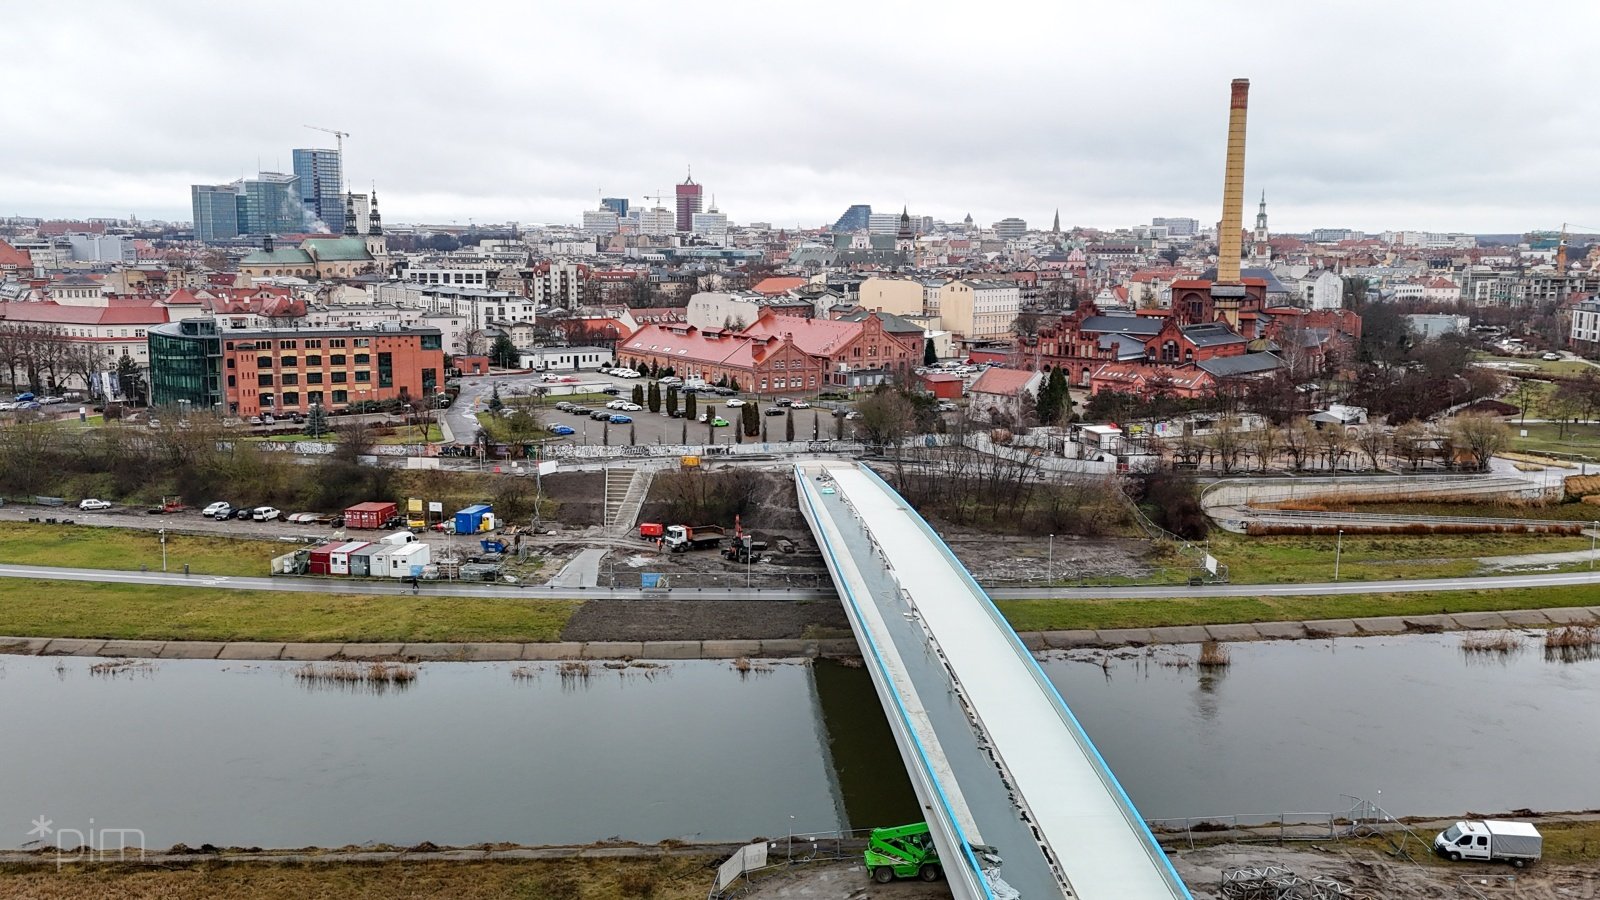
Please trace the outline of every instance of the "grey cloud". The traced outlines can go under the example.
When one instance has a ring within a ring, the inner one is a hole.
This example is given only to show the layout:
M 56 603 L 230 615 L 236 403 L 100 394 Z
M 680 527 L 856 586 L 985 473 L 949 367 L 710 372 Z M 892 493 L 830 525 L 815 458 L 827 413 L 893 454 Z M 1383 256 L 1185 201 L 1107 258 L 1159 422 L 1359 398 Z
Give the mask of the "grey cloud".
M 348 130 L 347 171 L 356 187 L 376 183 L 390 221 L 575 221 L 599 190 L 639 200 L 680 180 L 687 163 L 735 220 L 817 226 L 857 201 L 955 220 L 969 212 L 982 223 L 1017 214 L 1042 225 L 1059 206 L 1065 223 L 1111 226 L 1167 215 L 1217 216 L 1229 78 L 1252 78 L 1248 191 L 1268 188 L 1274 228 L 1291 231 L 1323 225 L 1517 231 L 1591 217 L 1600 177 L 1588 160 L 1600 120 L 1582 42 L 1523 38 L 1503 4 L 1400 5 L 1356 0 L 1337 5 L 1229 3 L 1064 4 L 810 3 L 560 4 L 282 3 L 263 8 L 173 1 L 151 6 L 91 2 L 70 17 L 48 4 L 8 5 L 7 28 L 17 38 L 0 61 L 12 122 L 33 124 L 0 132 L 0 214 L 188 216 L 188 184 L 232 179 L 261 165 L 288 167 L 290 148 L 328 143 L 304 123 Z M 1571 36 L 1593 32 L 1600 10 L 1589 3 L 1545 4 L 1539 18 Z

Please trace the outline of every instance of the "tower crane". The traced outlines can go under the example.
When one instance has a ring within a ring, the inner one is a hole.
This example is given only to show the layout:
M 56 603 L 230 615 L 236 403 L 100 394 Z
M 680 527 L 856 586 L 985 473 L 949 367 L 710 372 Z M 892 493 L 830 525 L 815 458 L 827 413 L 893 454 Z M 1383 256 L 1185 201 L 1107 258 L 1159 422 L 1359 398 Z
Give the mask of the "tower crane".
M 1595 228 L 1591 226 L 1576 225 L 1571 223 L 1563 223 L 1559 235 L 1556 260 L 1556 268 L 1557 274 L 1565 274 L 1567 270 L 1567 249 L 1568 243 L 1567 236 L 1569 230 L 1578 228 L 1600 232 L 1600 228 Z
M 337 151 L 339 152 L 342 166 L 342 139 L 351 135 L 349 133 L 338 130 L 315 126 L 305 125 L 306 128 L 320 131 L 334 135 L 336 138 Z

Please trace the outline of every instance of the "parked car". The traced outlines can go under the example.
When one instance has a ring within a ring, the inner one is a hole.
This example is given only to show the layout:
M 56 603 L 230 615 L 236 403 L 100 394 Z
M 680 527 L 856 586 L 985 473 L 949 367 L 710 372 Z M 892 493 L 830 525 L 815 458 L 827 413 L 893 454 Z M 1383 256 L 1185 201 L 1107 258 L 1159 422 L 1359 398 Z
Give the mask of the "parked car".
M 30 392 L 24 392 L 17 395 L 15 399 L 18 403 L 35 401 L 36 397 L 34 393 Z
M 551 424 L 548 430 L 553 434 L 559 436 L 569 436 L 576 433 L 574 429 L 569 426 L 562 424 Z
M 631 417 L 623 414 L 614 414 L 609 417 L 609 422 L 612 424 L 630 424 L 634 421 Z
M 211 518 L 216 517 L 219 512 L 231 509 L 230 504 L 224 501 L 214 502 L 203 508 L 201 514 L 206 517 Z
M 713 427 L 727 427 L 730 423 L 725 419 L 720 416 L 718 416 L 712 420 Z
M 613 385 L 606 385 L 600 388 L 600 392 L 609 395 L 616 395 L 620 394 L 622 389 L 620 387 Z
M 568 401 L 560 401 L 555 404 L 555 409 L 565 412 L 569 411 L 573 408 L 574 404 Z
M 606 408 L 619 410 L 624 408 L 628 405 L 628 401 L 619 399 L 611 401 L 606 404 Z
M 665 376 L 658 379 L 659 384 L 666 386 L 674 385 L 681 383 L 682 379 L 675 376 Z
M 17 402 L 15 408 L 18 410 L 23 410 L 36 411 L 42 409 L 42 405 L 38 402 L 33 400 L 26 400 Z
M 231 516 L 235 519 L 247 521 L 251 519 L 256 508 L 247 506 L 235 509 Z
M 289 515 L 286 520 L 291 523 L 302 524 L 307 524 L 316 522 L 319 518 L 318 514 L 310 512 L 300 512 Z
M 255 508 L 251 515 L 252 520 L 267 522 L 279 520 L 282 516 L 281 511 L 273 507 L 267 506 Z
M 775 406 L 774 407 L 770 407 L 764 411 L 764 415 L 769 416 L 782 416 L 787 414 L 786 409 Z
M 277 422 L 276 418 L 270 414 L 266 414 L 260 417 L 262 424 L 270 426 L 271 425 L 275 425 Z
M 590 412 L 589 416 L 592 420 L 601 421 L 608 419 L 611 415 L 609 411 L 604 409 L 598 409 Z
M 579 405 L 573 405 L 566 411 L 575 415 L 588 415 L 594 411 L 588 407 Z
M 147 427 L 152 429 L 161 428 L 161 420 L 157 418 L 152 418 L 147 421 Z
M 110 502 L 99 499 L 83 499 L 78 506 L 79 509 L 85 511 L 96 511 L 109 509 L 113 506 Z
M 209 517 L 219 520 L 223 520 L 231 518 L 235 514 L 235 509 L 230 503 L 222 502 L 215 511 L 209 514 Z M 217 504 L 212 505 L 217 507 Z
M 810 404 L 806 401 L 802 400 L 796 400 L 791 402 L 790 407 L 794 409 L 803 409 L 810 408 Z
M 739 398 L 736 397 L 729 399 L 725 403 L 726 408 L 737 408 L 745 405 L 745 401 Z
M 620 406 L 616 408 L 626 412 L 636 412 L 642 409 L 640 405 L 630 402 L 625 402 Z
M 249 425 L 256 426 L 263 424 L 262 418 L 258 416 L 251 416 L 246 420 Z

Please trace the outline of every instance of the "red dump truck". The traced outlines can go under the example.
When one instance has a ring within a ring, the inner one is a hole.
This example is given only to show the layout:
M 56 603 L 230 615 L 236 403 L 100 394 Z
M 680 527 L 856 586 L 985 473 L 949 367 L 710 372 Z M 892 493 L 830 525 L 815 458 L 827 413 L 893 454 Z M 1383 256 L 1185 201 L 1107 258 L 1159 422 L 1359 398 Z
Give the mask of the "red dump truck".
M 674 525 L 665 528 L 664 545 L 673 552 L 683 552 L 691 550 L 714 548 L 718 546 L 726 533 L 724 528 L 712 525 L 698 526 Z

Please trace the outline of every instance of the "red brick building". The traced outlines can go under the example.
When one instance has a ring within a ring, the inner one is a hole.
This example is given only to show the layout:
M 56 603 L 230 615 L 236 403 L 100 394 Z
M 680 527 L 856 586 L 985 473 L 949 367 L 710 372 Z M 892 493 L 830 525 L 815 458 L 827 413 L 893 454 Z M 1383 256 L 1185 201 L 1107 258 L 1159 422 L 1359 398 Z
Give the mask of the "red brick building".
M 1218 357 L 1245 354 L 1250 341 L 1222 322 L 1188 323 L 1184 317 L 1169 315 L 1101 315 L 1093 304 L 1086 304 L 1057 322 L 1040 327 L 1036 336 L 1018 337 L 1018 356 L 1022 365 L 1036 369 L 1064 367 L 1072 383 L 1088 387 L 1096 370 L 1109 363 L 1141 363 L 1170 366 L 1192 364 Z
M 365 401 L 419 401 L 434 395 L 442 387 L 445 364 L 441 332 L 437 328 L 387 327 L 376 329 L 286 329 L 228 330 L 221 333 L 223 395 L 229 413 L 241 416 L 309 411 L 314 403 L 332 411 Z

